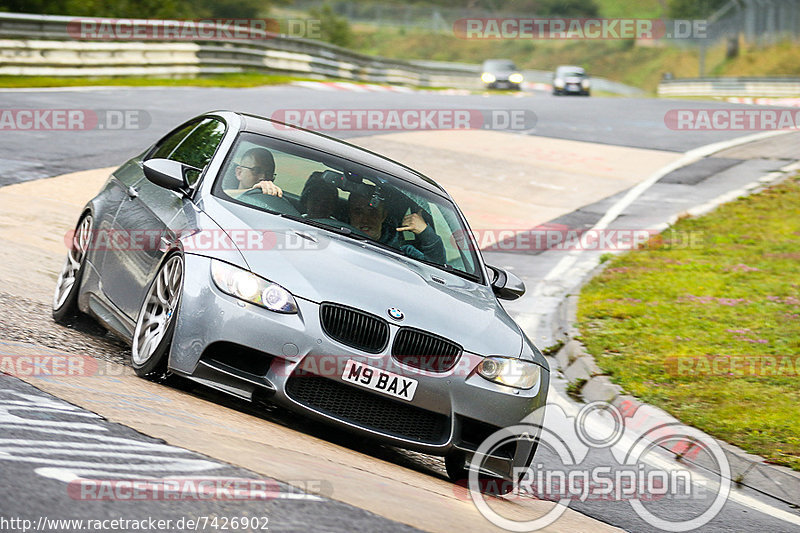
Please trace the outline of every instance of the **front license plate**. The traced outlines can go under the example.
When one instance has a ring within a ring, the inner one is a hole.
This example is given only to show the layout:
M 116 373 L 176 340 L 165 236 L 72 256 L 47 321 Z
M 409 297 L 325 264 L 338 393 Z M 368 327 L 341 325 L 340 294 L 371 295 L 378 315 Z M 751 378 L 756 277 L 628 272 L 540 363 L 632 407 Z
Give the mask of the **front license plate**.
M 417 381 L 400 375 L 378 369 L 362 363 L 352 360 L 348 360 L 341 378 L 348 382 L 398 398 L 408 401 L 413 399 L 417 385 Z

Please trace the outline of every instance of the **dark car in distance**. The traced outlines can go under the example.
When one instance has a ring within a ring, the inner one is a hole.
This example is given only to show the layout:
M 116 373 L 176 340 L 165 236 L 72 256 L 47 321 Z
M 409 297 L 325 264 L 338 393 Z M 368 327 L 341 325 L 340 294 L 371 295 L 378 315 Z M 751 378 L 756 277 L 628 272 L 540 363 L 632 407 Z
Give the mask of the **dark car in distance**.
M 522 75 L 512 61 L 505 59 L 492 59 L 484 61 L 482 68 L 481 80 L 488 89 L 505 89 L 520 90 L 524 79 Z

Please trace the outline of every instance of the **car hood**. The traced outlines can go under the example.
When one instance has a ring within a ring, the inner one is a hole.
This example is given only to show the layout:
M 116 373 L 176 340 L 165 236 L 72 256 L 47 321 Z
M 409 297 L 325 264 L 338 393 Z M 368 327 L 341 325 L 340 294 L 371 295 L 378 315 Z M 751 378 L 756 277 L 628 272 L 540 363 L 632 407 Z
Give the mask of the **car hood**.
M 467 351 L 483 355 L 519 356 L 522 350 L 522 336 L 518 327 L 501 306 L 490 288 L 364 242 L 237 204 L 212 200 L 203 207 L 213 219 L 230 233 L 230 228 L 252 228 L 266 233 L 266 249 L 239 248 L 249 269 L 255 273 L 281 285 L 297 297 L 316 302 L 335 302 L 369 312 L 395 324 L 423 329 L 458 342 Z M 388 308 L 399 308 L 406 317 L 400 322 L 389 319 Z

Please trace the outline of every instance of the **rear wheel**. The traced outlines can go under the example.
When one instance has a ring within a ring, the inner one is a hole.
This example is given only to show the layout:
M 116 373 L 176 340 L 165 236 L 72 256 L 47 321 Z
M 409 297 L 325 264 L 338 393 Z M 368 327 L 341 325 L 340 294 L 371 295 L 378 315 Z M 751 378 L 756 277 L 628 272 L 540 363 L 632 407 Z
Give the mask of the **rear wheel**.
M 79 222 L 73 236 L 71 245 L 57 282 L 53 300 L 53 317 L 56 322 L 62 324 L 69 324 L 80 315 L 77 304 L 79 289 L 87 254 L 91 241 L 93 225 L 93 217 L 87 213 Z
M 161 377 L 167 371 L 167 356 L 174 331 L 175 317 L 179 306 L 184 276 L 184 264 L 181 255 L 175 254 L 168 258 L 159 270 L 144 300 L 138 316 L 134 333 L 131 357 L 132 367 L 138 376 L 153 379 Z

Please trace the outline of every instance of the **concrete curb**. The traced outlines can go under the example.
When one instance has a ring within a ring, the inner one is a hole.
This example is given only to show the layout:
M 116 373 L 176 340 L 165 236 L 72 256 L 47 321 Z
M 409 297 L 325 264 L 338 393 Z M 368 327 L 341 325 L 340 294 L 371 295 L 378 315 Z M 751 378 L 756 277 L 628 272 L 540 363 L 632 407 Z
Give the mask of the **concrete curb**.
M 562 300 L 558 310 L 553 316 L 552 330 L 556 334 L 565 335 L 567 340 L 554 357 L 563 375 L 569 383 L 569 390 L 588 403 L 600 401 L 612 404 L 623 413 L 633 413 L 641 407 L 646 407 L 655 413 L 655 417 L 677 427 L 688 427 L 663 410 L 640 401 L 636 398 L 627 394 L 602 371 L 584 345 L 578 340 L 580 333 L 576 327 L 577 319 L 577 306 L 581 288 L 605 268 L 607 263 L 598 265 L 586 275 L 567 297 Z M 731 468 L 731 480 L 738 486 L 744 486 L 795 506 L 800 506 L 800 473 L 784 467 L 767 463 L 764 458 L 749 453 L 733 445 L 714 439 L 723 450 Z M 695 207 L 663 224 L 662 230 L 674 224 L 676 220 L 685 216 L 700 216 L 722 204 L 743 196 L 755 193 L 781 181 L 800 167 L 800 163 L 794 163 L 782 168 L 780 172 L 774 172 L 760 178 L 739 189 L 720 196 L 709 202 Z M 714 465 L 702 465 L 713 469 Z

